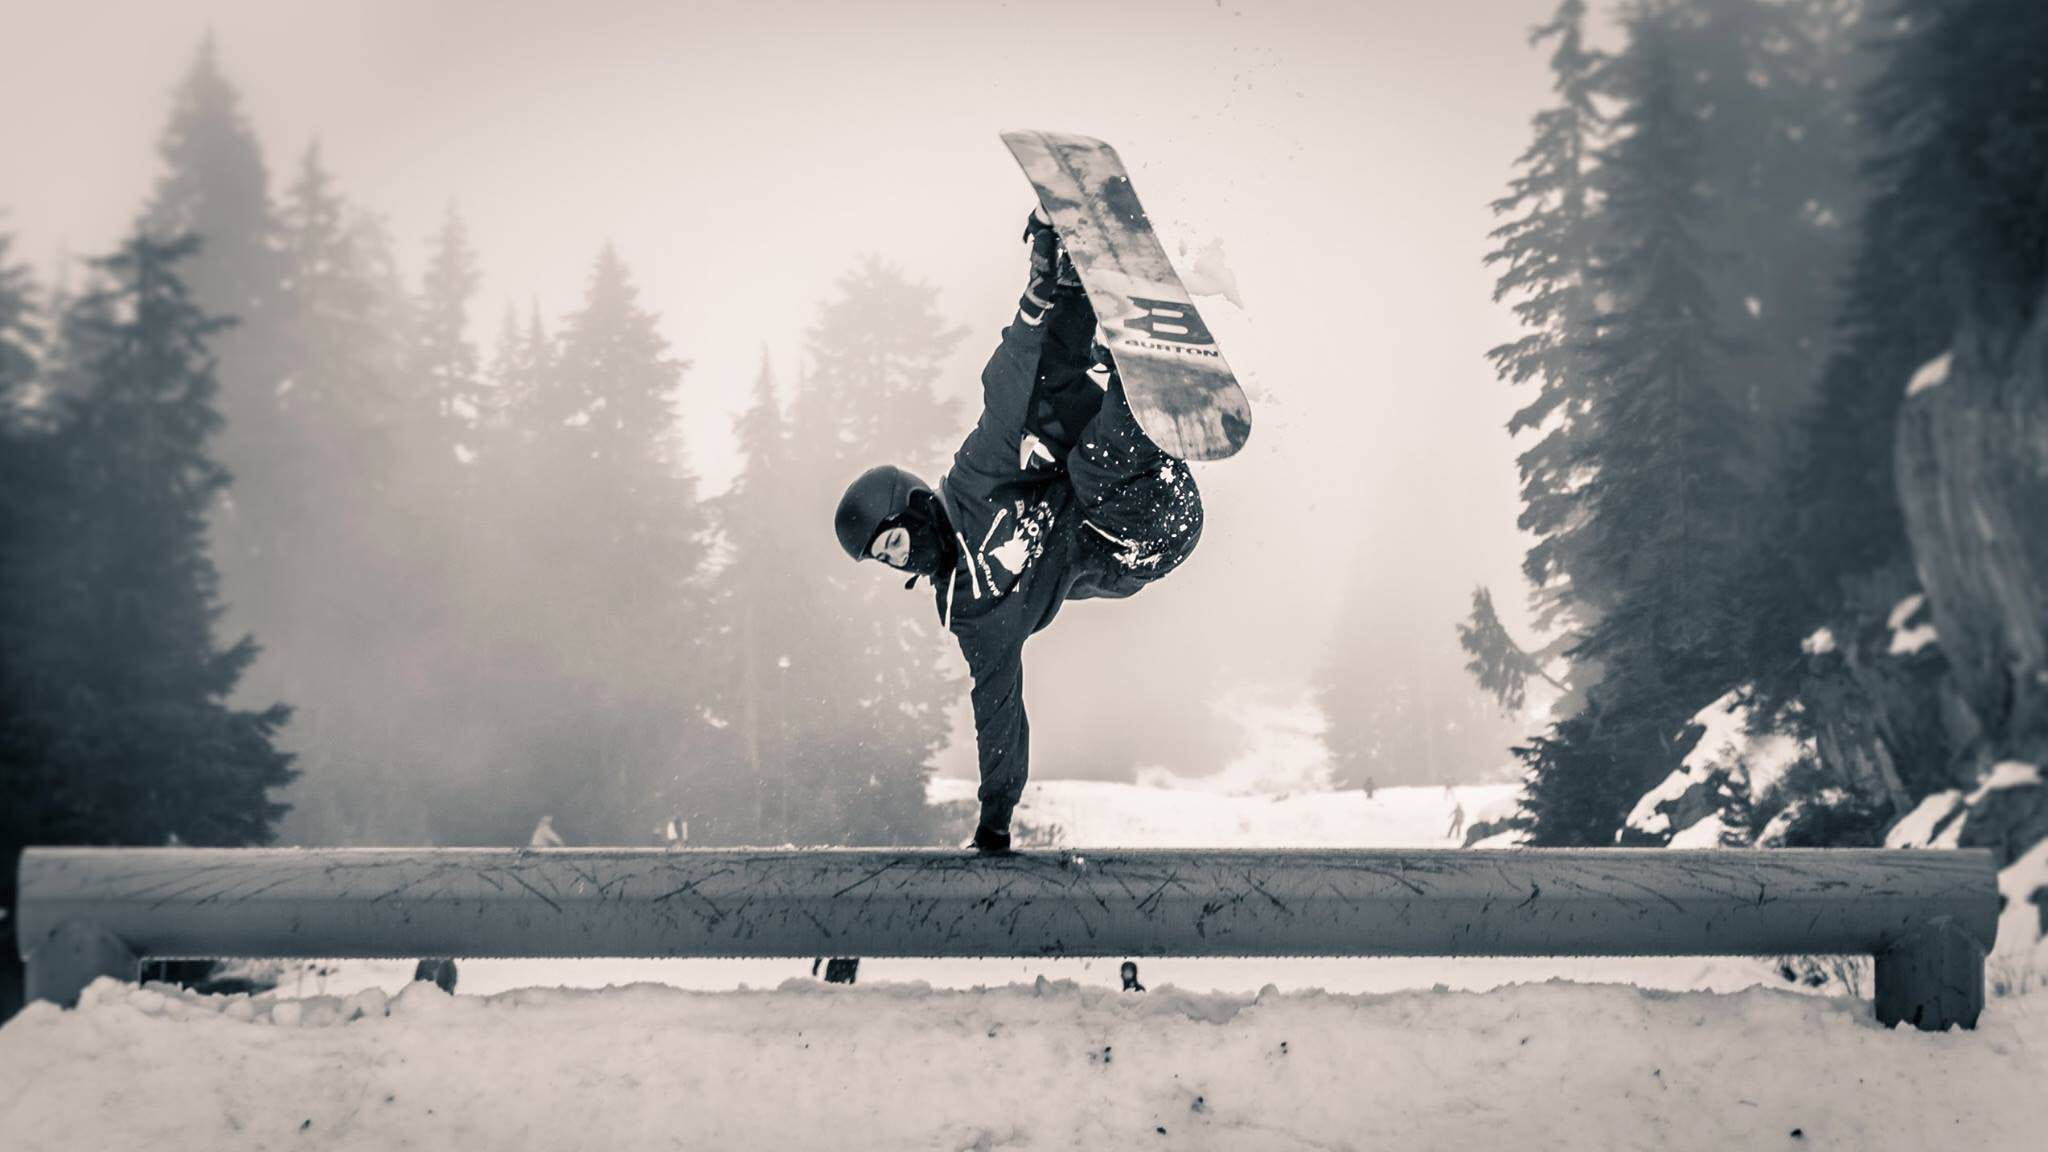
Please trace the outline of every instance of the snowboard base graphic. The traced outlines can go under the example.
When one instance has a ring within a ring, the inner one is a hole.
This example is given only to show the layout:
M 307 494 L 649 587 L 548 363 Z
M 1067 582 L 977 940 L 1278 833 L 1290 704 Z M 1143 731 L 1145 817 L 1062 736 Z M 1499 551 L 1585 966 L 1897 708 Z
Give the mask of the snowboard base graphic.
M 1164 451 L 1189 461 L 1217 460 L 1233 455 L 1246 443 L 1252 425 L 1248 400 L 1155 235 L 1119 157 L 1107 143 L 1083 136 L 1024 130 L 1002 133 L 1003 140 L 1035 188 L 1081 280 L 1102 327 L 1133 412 L 1144 431 Z

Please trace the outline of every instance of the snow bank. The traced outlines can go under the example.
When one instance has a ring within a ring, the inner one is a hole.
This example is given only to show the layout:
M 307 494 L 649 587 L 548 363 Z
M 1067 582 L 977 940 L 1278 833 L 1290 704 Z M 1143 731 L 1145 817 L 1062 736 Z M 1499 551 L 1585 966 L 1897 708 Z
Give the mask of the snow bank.
M 1958 790 L 1951 789 L 1929 795 L 1887 832 L 1885 842 L 1886 848 L 1954 848 L 1965 823 L 1964 817 L 1966 810 L 1963 794 Z
M 1082 847 L 1457 847 L 1462 838 L 1450 835 L 1455 810 L 1462 804 L 1469 822 L 1474 812 L 1512 801 L 1520 786 L 1513 784 L 1459 786 L 1454 789 L 1408 787 L 1379 789 L 1369 798 L 1360 790 L 1240 794 L 1108 781 L 1050 780 L 1030 783 L 1015 816 L 1019 824 L 1041 829 L 1056 828 L 1060 845 Z M 927 794 L 934 804 L 971 800 L 975 782 L 943 777 L 932 781 Z
M 1626 827 L 1651 835 L 1660 835 L 1670 831 L 1670 822 L 1661 807 L 1676 802 L 1702 778 L 1695 778 L 1688 767 L 1672 771 L 1659 785 L 1642 795 L 1625 820 Z
M 2009 760 L 1996 763 L 1980 785 L 1964 802 L 1969 805 L 1977 804 L 1994 791 L 2037 785 L 2042 782 L 2041 769 L 2036 765 L 2028 762 Z
M 1722 821 L 1720 814 L 1711 814 L 1689 826 L 1672 837 L 1667 847 L 1673 849 L 1714 849 L 1724 847 L 1736 833 Z
M 1682 762 L 1684 767 L 1702 778 L 1714 768 L 1740 766 L 1753 798 L 1762 794 L 1810 749 L 1801 742 L 1777 731 L 1750 735 L 1751 710 L 1738 692 L 1731 691 L 1691 718 L 1706 729 L 1701 739 Z
M 2048 1052 L 2048 999 L 1994 1001 L 1976 1034 L 1883 1030 L 1860 1003 L 1769 992 L 1667 995 L 1616 987 L 1526 985 L 1484 996 L 1442 991 L 1359 997 L 1311 993 L 1205 996 L 1158 988 L 1141 996 L 1059 982 L 952 993 L 913 986 L 838 988 L 800 981 L 771 992 L 700 994 L 642 985 L 595 994 L 536 990 L 480 1000 L 415 985 L 381 1011 L 345 1012 L 344 1005 L 165 995 L 102 982 L 72 1014 L 38 1004 L 0 1031 L 0 1133 L 14 1152 L 66 1149 L 621 1148 L 932 1149 L 1589 1147 L 1890 1149 L 2035 1147 L 2048 1115 L 2040 1053 Z
M 1809 744 L 1779 732 L 1750 733 L 1751 710 L 1739 691 L 1730 691 L 1690 718 L 1705 731 L 1677 769 L 1639 799 L 1624 822 L 1629 829 L 1652 837 L 1672 834 L 1671 812 L 1693 788 L 1711 783 L 1717 773 L 1723 773 L 1738 787 L 1745 788 L 1751 801 L 1761 797 L 1799 758 L 1812 754 Z M 1677 848 L 1720 847 L 1728 830 L 1718 817 L 1710 815 L 1677 832 L 1667 846 Z
M 2037 844 L 1999 874 L 1999 888 L 2004 902 L 1993 952 L 1989 958 L 1987 976 L 1993 992 L 2009 996 L 2048 987 L 2048 916 L 2048 862 L 2048 840 Z

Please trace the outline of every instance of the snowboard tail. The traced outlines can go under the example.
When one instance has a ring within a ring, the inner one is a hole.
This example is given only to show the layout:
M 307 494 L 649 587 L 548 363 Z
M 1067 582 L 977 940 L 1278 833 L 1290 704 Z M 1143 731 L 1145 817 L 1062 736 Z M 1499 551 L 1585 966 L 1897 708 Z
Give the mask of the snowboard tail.
M 1081 279 L 1113 355 L 1134 415 L 1145 431 L 1162 450 L 1186 460 L 1216 460 L 1235 454 L 1249 437 L 1251 421 L 1249 402 L 1152 228 L 1119 157 L 1107 143 L 1084 136 L 1021 129 L 1001 136 L 1035 189 Z

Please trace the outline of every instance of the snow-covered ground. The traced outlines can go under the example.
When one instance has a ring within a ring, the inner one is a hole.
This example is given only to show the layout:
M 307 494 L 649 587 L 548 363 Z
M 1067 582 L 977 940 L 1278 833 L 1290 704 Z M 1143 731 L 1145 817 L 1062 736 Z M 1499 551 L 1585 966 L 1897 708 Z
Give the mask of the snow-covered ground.
M 457 997 L 409 980 L 410 961 L 295 965 L 274 995 L 215 997 L 101 981 L 72 1013 L 35 1005 L 0 1029 L 0 1149 L 461 1148 L 1158 1148 L 1737 1147 L 2033 1149 L 2048 1124 L 2048 991 L 1993 998 L 1977 1032 L 1933 1035 L 1877 1027 L 1867 1002 L 1785 990 L 1764 961 L 1740 959 L 1464 959 L 1143 960 L 1144 995 L 1120 992 L 1115 960 L 865 960 L 856 987 L 823 985 L 802 961 L 463 960 Z M 1235 795 L 1153 784 L 1035 783 L 1019 816 L 1071 845 L 1443 845 L 1456 805 L 1472 817 L 1509 799 L 1511 787 Z M 939 780 L 933 799 L 960 800 L 968 786 Z
M 171 996 L 103 981 L 72 1014 L 37 1005 L 0 1031 L 0 1143 L 11 1149 L 604 1149 L 995 1149 L 1155 1148 L 1284 1149 L 1600 1148 L 2035 1149 L 2048 1125 L 2048 996 L 1995 1001 L 1977 1032 L 1934 1035 L 1878 1028 L 1863 1004 L 1773 992 L 1662 994 L 1615 986 L 1529 985 L 1482 995 L 1439 990 L 1366 997 L 1272 990 L 1260 995 L 1131 994 L 1061 982 L 957 992 L 904 985 L 842 988 L 798 980 L 771 992 L 694 993 L 653 986 L 449 997 L 422 983 L 397 997 L 277 1002 Z
M 1495 784 L 1446 788 L 1383 787 L 1369 797 L 1361 790 L 1303 790 L 1279 793 L 1218 791 L 1158 774 L 1139 784 L 1103 781 L 1055 780 L 1030 783 L 1014 818 L 1021 827 L 1057 831 L 1056 844 L 1075 847 L 1457 847 L 1463 836 L 1450 834 L 1455 809 L 1462 807 L 1467 818 L 1516 794 L 1519 784 Z M 974 781 L 941 777 L 933 781 L 928 794 L 935 803 L 970 800 L 975 793 Z

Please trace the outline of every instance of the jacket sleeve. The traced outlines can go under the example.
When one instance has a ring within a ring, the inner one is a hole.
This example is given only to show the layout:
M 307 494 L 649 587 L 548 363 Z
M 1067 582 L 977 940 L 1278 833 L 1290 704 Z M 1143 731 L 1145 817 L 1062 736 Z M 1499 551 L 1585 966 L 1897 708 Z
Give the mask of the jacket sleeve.
M 1027 297 L 982 371 L 983 411 L 955 460 L 956 468 L 964 464 L 980 482 L 975 487 L 984 495 L 1020 474 L 1020 447 L 1045 336 L 1042 323 L 1032 323 L 1027 317 L 1034 315 Z
M 971 700 L 974 715 L 980 774 L 979 798 L 985 819 L 990 817 L 1006 828 L 1010 813 L 1020 799 L 1028 775 L 1029 727 L 1023 699 L 1021 644 L 997 644 L 985 646 L 963 645 L 973 680 Z

